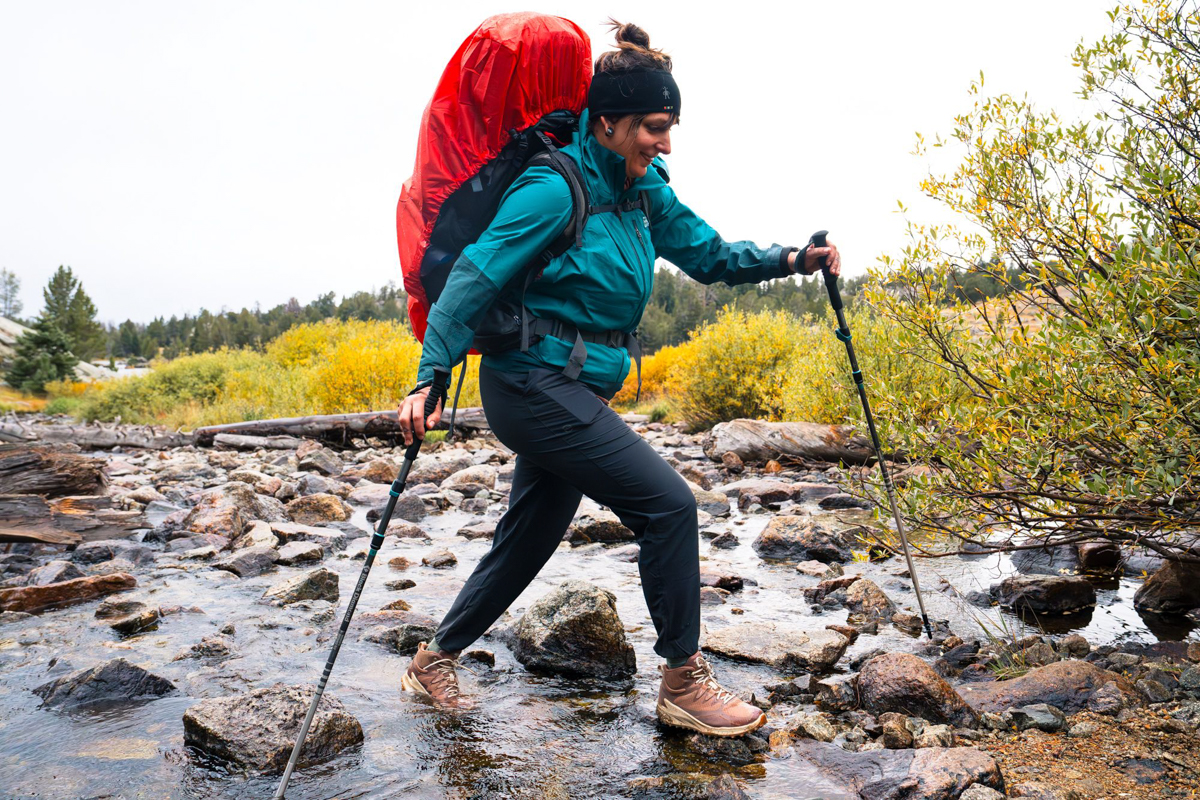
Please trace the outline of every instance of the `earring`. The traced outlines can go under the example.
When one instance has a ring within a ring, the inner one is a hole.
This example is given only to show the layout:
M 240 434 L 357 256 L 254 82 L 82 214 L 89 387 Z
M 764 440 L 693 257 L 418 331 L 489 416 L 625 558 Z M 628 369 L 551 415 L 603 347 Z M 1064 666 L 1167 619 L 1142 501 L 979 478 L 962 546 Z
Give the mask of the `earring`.
M 606 133 L 609 137 L 610 136 L 614 135 L 614 130 L 611 126 L 606 128 Z

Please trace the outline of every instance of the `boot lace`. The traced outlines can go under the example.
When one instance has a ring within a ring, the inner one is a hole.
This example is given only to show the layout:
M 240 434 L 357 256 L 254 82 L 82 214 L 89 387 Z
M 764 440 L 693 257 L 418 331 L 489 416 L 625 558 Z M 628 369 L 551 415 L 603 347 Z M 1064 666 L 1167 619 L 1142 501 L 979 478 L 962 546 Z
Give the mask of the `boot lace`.
M 460 688 L 457 681 L 456 666 L 475 674 L 470 668 L 449 658 L 444 658 L 431 662 L 425 669 L 433 674 L 431 681 L 432 687 L 441 692 L 449 699 L 454 699 L 460 697 Z
M 689 673 L 690 677 L 713 693 L 720 702 L 727 703 L 740 702 L 739 698 L 718 683 L 711 666 L 703 657 L 698 657 L 697 662 L 697 668 Z

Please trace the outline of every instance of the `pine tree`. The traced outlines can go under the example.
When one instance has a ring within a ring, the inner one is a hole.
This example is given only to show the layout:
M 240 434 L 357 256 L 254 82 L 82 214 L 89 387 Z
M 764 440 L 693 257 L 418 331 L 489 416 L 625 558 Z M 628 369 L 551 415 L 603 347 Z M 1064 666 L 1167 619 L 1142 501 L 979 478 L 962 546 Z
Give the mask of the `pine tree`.
M 15 320 L 20 314 L 23 308 L 23 303 L 19 300 L 20 280 L 16 275 L 7 269 L 0 269 L 0 316 Z
M 103 329 L 95 319 L 96 308 L 69 267 L 60 265 L 43 291 L 44 306 L 43 315 L 53 321 L 66 336 L 72 351 L 83 361 L 104 353 L 107 344 Z
M 33 329 L 18 340 L 12 365 L 5 377 L 10 386 L 26 392 L 44 393 L 46 383 L 72 376 L 77 359 L 72 354 L 66 336 L 49 317 L 42 316 L 35 323 Z

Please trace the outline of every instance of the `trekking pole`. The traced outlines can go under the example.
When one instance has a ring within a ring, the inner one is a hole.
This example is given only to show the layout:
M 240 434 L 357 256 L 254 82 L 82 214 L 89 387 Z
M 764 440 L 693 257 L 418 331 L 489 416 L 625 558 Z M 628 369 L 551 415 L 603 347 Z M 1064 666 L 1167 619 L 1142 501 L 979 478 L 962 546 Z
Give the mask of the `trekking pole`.
M 828 270 L 826 259 L 823 255 L 819 261 L 832 308 L 836 315 L 838 326 L 834 333 L 845 345 L 852 372 L 852 377 L 855 382 L 893 515 L 901 540 L 910 576 L 912 580 L 925 630 L 929 638 L 933 639 L 933 631 L 926 611 L 905 528 L 900 515 L 890 474 L 885 460 L 866 392 L 864 379 L 856 358 L 850 330 L 844 314 L 843 303 L 838 286 L 838 278 Z M 813 246 L 825 248 L 827 231 L 822 229 L 812 236 Z
M 292 773 L 298 762 L 305 739 L 328 681 L 333 667 L 374 560 L 383 543 L 388 526 L 398 498 L 404 490 L 409 473 L 424 440 L 416 437 L 406 450 L 403 463 L 389 493 L 389 498 L 375 529 L 362 571 L 327 660 L 315 694 L 299 732 L 298 737 L 274 797 L 275 800 L 282 800 Z M 426 399 L 424 410 L 426 419 L 436 410 L 438 400 L 444 397 L 450 375 L 450 371 L 435 369 L 434 383 Z

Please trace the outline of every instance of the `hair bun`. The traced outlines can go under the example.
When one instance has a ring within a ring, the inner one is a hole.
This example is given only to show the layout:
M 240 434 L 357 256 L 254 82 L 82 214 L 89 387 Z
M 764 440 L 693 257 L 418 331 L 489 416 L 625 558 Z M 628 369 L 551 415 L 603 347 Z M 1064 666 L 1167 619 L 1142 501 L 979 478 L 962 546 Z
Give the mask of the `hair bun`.
M 646 31 L 633 23 L 627 23 L 625 24 L 619 24 L 615 32 L 615 39 L 618 44 L 626 42 L 648 50 L 650 47 L 650 37 Z

